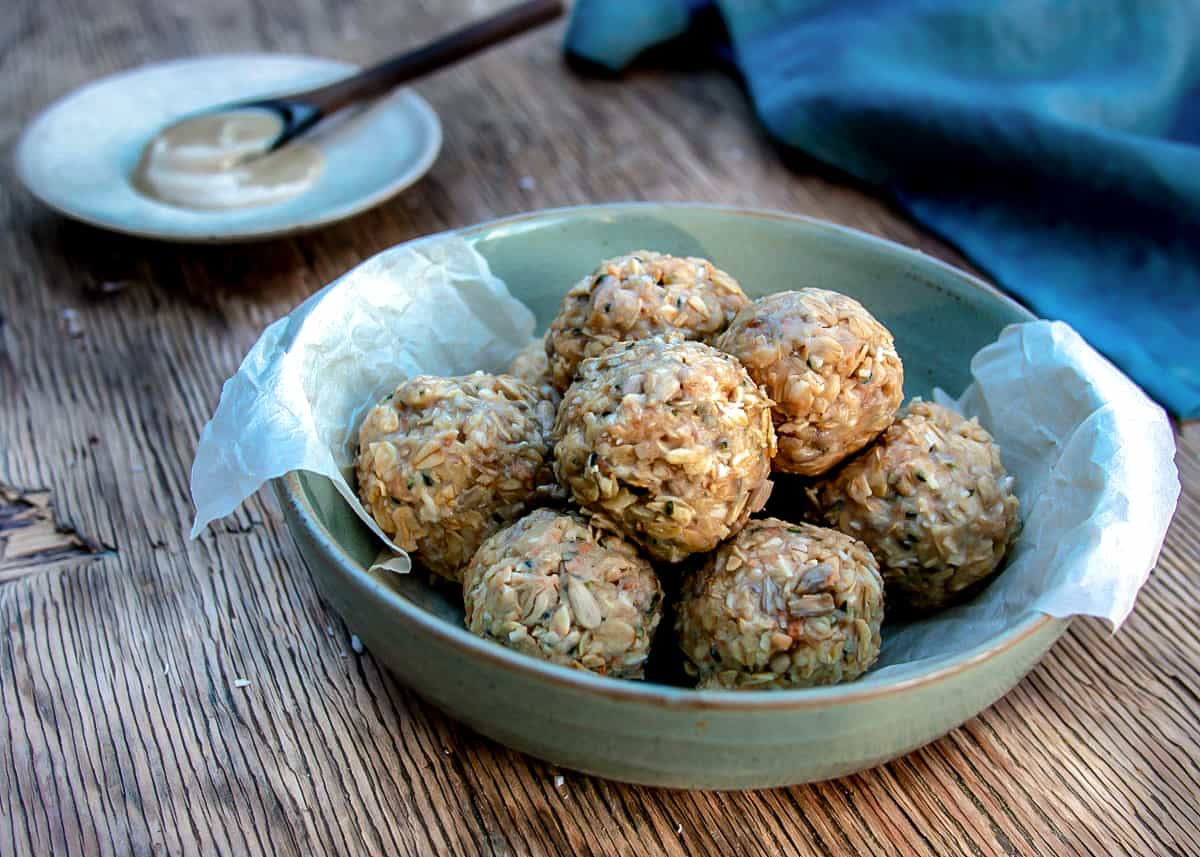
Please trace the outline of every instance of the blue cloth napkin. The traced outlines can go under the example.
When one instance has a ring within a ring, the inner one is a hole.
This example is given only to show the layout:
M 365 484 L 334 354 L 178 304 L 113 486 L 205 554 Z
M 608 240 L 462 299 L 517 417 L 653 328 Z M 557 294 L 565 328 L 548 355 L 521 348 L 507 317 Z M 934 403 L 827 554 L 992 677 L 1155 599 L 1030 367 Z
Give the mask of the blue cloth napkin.
M 568 53 L 617 72 L 641 57 L 672 58 L 698 51 L 730 59 L 741 73 L 763 123 L 776 138 L 887 193 L 918 220 L 950 241 L 1042 317 L 1066 320 L 1178 417 L 1200 416 L 1200 3 L 1169 0 L 717 0 L 714 4 L 681 0 L 578 0 L 567 36 Z M 717 12 L 725 25 L 720 42 L 696 41 L 696 24 Z

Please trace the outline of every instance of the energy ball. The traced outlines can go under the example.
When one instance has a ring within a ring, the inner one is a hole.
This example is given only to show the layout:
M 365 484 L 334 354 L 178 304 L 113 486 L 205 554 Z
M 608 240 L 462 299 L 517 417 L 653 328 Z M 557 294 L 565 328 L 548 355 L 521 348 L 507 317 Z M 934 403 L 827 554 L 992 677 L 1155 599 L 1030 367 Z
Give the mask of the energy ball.
M 852 680 L 863 674 L 878 658 L 883 614 L 883 585 L 874 557 L 864 544 L 834 530 L 770 518 L 752 520 L 734 539 L 720 547 L 686 583 L 677 614 L 676 628 L 688 671 L 698 677 L 698 686 L 705 688 L 763 689 L 828 685 Z
M 542 399 L 548 402 L 556 409 L 561 400 L 561 394 L 553 385 L 550 378 L 548 358 L 546 352 L 544 338 L 534 338 L 515 355 L 506 373 L 527 382 Z
M 581 360 L 597 355 L 616 342 L 638 340 L 674 331 L 686 339 L 707 341 L 724 329 L 737 312 L 750 302 L 735 279 L 702 258 L 681 258 L 644 250 L 605 261 L 568 292 L 545 340 L 553 385 L 564 391 L 569 386 Z
M 595 530 L 580 516 L 540 508 L 486 540 L 464 571 L 464 591 L 467 627 L 475 634 L 515 650 L 556 663 L 618 678 L 641 679 L 652 638 L 662 615 L 662 589 L 649 563 L 638 556 L 633 546 L 618 537 Z
M 877 443 L 830 478 L 809 488 L 808 495 L 824 522 L 867 543 L 879 561 L 891 606 L 911 612 L 929 612 L 962 599 L 996 571 L 1019 529 L 1018 500 L 1013 493 L 1013 478 L 1004 471 L 999 449 L 989 433 L 976 422 L 936 404 L 915 400 Z
M 710 550 L 740 529 L 750 515 L 762 507 L 770 494 L 770 460 L 775 451 L 769 401 L 734 358 L 700 342 L 655 338 L 619 344 L 581 364 L 578 378 L 565 395 L 554 426 L 556 476 L 599 526 L 611 529 L 638 543 L 655 559 L 675 563 L 694 553 Z
M 508 375 L 478 373 L 457 377 L 418 376 L 405 381 L 368 413 L 360 429 L 359 450 L 356 462 L 359 497 L 382 529 L 402 549 L 415 553 L 427 568 L 451 580 L 461 580 L 461 570 L 487 536 L 524 514 L 535 491 L 552 477 L 549 467 L 551 411 L 528 384 Z
M 742 310 L 715 344 L 739 359 L 774 402 L 773 415 L 779 451 L 773 465 L 777 471 L 808 476 L 820 475 L 868 444 L 891 423 L 903 400 L 903 368 L 890 332 L 854 299 L 836 292 L 812 288 L 771 294 Z

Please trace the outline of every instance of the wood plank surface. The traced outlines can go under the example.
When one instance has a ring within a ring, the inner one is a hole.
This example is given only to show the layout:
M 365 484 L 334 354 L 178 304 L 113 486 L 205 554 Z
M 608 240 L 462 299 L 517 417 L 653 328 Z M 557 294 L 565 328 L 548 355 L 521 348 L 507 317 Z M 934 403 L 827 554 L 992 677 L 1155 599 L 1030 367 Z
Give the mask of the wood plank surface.
M 804 212 L 872 232 L 961 264 L 956 254 L 877 199 L 802 164 L 786 165 L 753 120 L 738 85 L 717 71 L 640 71 L 619 82 L 581 78 L 563 66 L 560 24 L 418 84 L 445 122 L 445 148 L 429 176 L 407 193 L 367 214 L 303 238 L 228 248 L 186 248 L 117 237 L 65 221 L 36 204 L 17 184 L 6 153 L 0 200 L 0 854 L 894 854 L 1200 854 L 1200 595 L 1200 429 L 1180 429 L 1178 461 L 1185 490 L 1160 562 L 1127 625 L 1114 637 L 1100 623 L 1081 620 L 1033 673 L 997 705 L 932 745 L 877 770 L 813 786 L 744 793 L 687 793 L 625 786 L 553 769 L 474 735 L 426 705 L 350 645 L 346 628 L 317 597 L 276 511 L 262 495 L 192 543 L 187 480 L 195 440 L 226 378 L 265 325 L 329 280 L 379 249 L 423 234 L 527 209 L 611 200 L 701 200 Z M 47 103 L 98 76 L 144 62 L 215 51 L 286 50 L 364 61 L 394 52 L 498 6 L 493 2 L 183 0 L 15 0 L 0 16 L 0 133 L 7 154 L 24 124 Z

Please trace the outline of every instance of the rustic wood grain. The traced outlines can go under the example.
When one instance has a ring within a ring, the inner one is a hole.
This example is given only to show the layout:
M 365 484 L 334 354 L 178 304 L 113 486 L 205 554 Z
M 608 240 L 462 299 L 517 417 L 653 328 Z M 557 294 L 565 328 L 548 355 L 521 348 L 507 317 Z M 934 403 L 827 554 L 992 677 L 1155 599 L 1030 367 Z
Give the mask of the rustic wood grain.
M 93 541 L 80 536 L 69 524 L 56 519 L 48 489 L 20 489 L 0 483 L 0 584 L 28 573 L 35 573 L 102 553 L 104 548 Z
M 829 177 L 789 169 L 753 122 L 737 85 L 716 72 L 642 71 L 621 82 L 580 79 L 561 63 L 561 25 L 522 40 L 419 84 L 445 123 L 446 148 L 428 177 L 405 195 L 353 220 L 300 239 L 231 248 L 182 248 L 116 237 L 66 222 L 39 207 L 16 185 L 6 156 L 0 196 L 0 473 L 8 519 L 36 520 L 39 535 L 14 553 L 14 529 L 0 530 L 0 854 L 841 854 L 1195 854 L 1200 836 L 1200 641 L 1200 429 L 1181 428 L 1178 459 L 1185 492 L 1158 567 L 1125 628 L 1115 637 L 1097 622 L 1080 621 L 1037 669 L 999 704 L 932 745 L 879 769 L 834 782 L 754 793 L 690 793 L 630 787 L 559 771 L 476 737 L 423 703 L 349 646 L 346 629 L 317 598 L 274 508 L 261 496 L 190 543 L 187 476 L 195 439 L 226 378 L 266 323 L 372 252 L 418 235 L 530 208 L 622 199 L 703 200 L 776 208 L 826 217 L 961 263 L 954 253 L 881 202 Z M 26 121 L 46 103 L 96 76 L 139 63 L 204 52 L 268 49 L 367 60 L 391 53 L 499 5 L 492 2 L 207 0 L 203 3 L 20 0 L 0 14 L 0 136 L 7 152 Z

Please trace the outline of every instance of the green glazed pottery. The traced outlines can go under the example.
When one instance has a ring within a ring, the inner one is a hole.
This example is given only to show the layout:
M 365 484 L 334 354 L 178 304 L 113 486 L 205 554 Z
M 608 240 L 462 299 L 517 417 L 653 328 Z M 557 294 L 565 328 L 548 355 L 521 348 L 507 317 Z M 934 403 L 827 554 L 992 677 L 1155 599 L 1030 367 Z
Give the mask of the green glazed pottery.
M 781 786 L 846 775 L 902 755 L 944 734 L 999 699 L 1021 679 L 1065 630 L 1069 621 L 1032 612 L 974 649 L 946 653 L 901 680 L 871 679 L 834 687 L 781 691 L 721 692 L 611 679 L 542 662 L 475 637 L 463 629 L 461 597 L 451 589 L 432 585 L 422 570 L 406 575 L 367 572 L 380 546 L 325 478 L 295 471 L 275 483 L 287 523 L 320 591 L 377 658 L 426 699 L 480 733 L 521 751 L 571 769 L 634 783 L 683 788 L 737 789 Z M 549 211 L 506 218 L 460 231 L 546 328 L 567 289 L 605 257 L 643 248 L 708 258 L 737 278 L 751 297 L 806 285 L 834 289 L 858 298 L 891 330 L 905 365 L 905 394 L 929 396 L 935 385 L 957 395 L 969 381 L 969 359 L 1007 324 L 1032 319 L 1030 313 L 980 281 L 918 252 L 841 227 L 792 215 L 697 205 L 618 204 Z M 657 646 L 672 647 L 671 630 L 664 621 Z

